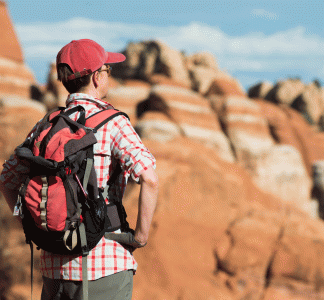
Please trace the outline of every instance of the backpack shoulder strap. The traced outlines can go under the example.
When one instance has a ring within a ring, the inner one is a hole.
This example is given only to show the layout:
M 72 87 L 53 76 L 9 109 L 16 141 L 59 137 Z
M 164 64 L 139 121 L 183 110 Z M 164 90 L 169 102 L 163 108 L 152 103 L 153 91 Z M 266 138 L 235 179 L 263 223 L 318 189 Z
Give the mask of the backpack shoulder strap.
M 77 106 L 70 109 L 66 110 L 68 108 L 64 107 L 59 107 L 55 110 L 51 112 L 50 113 L 48 116 L 48 120 L 51 121 L 57 116 L 61 114 L 62 115 L 69 117 L 71 115 L 76 112 L 80 112 L 80 116 L 77 121 L 80 124 L 84 125 L 85 123 L 85 108 L 80 105 Z
M 43 123 L 47 121 L 49 121 L 55 117 L 55 116 L 59 114 L 63 111 L 64 111 L 65 107 L 57 107 L 53 109 L 46 113 L 46 114 L 41 121 Z
M 125 113 L 118 110 L 112 109 L 106 109 L 108 110 L 103 110 L 92 115 L 88 118 L 86 120 L 85 126 L 92 128 L 93 128 L 93 132 L 96 133 L 98 130 L 100 128 L 108 122 L 115 117 L 119 115 L 123 115 L 127 118 L 129 119 L 128 115 Z
M 116 116 L 123 115 L 129 119 L 128 115 L 118 110 L 112 109 L 106 109 L 108 110 L 103 110 L 96 113 L 92 115 L 86 119 L 85 126 L 92 128 L 95 134 L 98 130 L 100 128 Z M 90 175 L 92 164 L 91 159 L 87 159 L 85 174 L 83 181 L 83 185 L 84 189 L 86 189 Z M 117 170 L 115 170 L 113 174 L 113 178 L 117 177 L 121 172 L 121 168 L 117 168 Z

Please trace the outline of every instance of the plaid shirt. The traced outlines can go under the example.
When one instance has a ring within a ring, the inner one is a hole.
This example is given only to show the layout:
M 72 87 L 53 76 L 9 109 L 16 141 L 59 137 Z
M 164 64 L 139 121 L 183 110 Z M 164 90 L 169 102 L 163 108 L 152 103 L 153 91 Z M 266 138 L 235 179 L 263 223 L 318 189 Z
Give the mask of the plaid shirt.
M 140 173 L 145 170 L 150 166 L 155 167 L 155 159 L 141 141 L 127 118 L 123 116 L 117 116 L 99 129 L 95 135 L 97 139 L 98 143 L 94 145 L 94 164 L 97 175 L 99 188 L 105 185 L 119 160 L 123 171 L 112 187 L 108 198 L 115 197 L 120 199 L 123 197 L 129 175 L 134 180 L 138 182 Z M 90 252 L 88 256 L 88 280 L 95 280 L 125 270 L 137 270 L 137 264 L 132 254 L 120 244 L 114 241 L 108 240 L 103 237 L 99 243 Z M 74 256 L 56 255 L 42 250 L 41 257 L 41 272 L 43 276 L 54 279 L 77 280 L 82 280 L 82 256 Z M 9 189 L 17 189 L 20 185 L 29 169 L 13 155 L 5 164 L 0 179 Z M 66 104 L 68 109 L 81 105 L 86 109 L 86 118 L 102 109 L 114 108 L 108 103 L 85 94 L 78 93 L 69 95 Z M 69 116 L 74 120 L 78 119 L 79 111 Z M 29 135 L 30 138 L 37 127 L 37 123 Z

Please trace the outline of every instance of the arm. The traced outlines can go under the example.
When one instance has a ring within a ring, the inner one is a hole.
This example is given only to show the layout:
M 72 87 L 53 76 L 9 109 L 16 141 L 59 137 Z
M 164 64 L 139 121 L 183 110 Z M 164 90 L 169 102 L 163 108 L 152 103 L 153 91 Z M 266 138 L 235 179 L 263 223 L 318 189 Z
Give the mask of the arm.
M 137 222 L 135 230 L 135 237 L 131 232 L 119 234 L 111 233 L 112 234 L 106 233 L 106 238 L 114 240 L 122 244 L 127 244 L 137 248 L 145 245 L 148 239 L 150 226 L 151 224 L 157 201 L 158 187 L 158 179 L 154 170 L 156 161 L 154 157 L 144 145 L 135 131 L 127 118 L 123 116 L 118 116 L 114 119 L 115 123 L 109 122 L 108 121 L 107 126 L 112 126 L 105 131 L 110 134 L 110 136 L 101 140 L 111 140 L 110 147 L 111 155 L 120 162 L 122 169 L 128 173 L 134 181 L 140 183 L 141 187 L 140 191 L 138 209 Z
M 153 168 L 149 166 L 149 168 L 143 171 L 140 176 L 140 180 L 141 188 L 139 197 L 139 201 L 137 221 L 135 232 L 135 240 L 142 245 L 146 244 L 148 240 L 149 235 L 149 231 L 156 206 L 157 202 L 158 190 L 158 178 Z

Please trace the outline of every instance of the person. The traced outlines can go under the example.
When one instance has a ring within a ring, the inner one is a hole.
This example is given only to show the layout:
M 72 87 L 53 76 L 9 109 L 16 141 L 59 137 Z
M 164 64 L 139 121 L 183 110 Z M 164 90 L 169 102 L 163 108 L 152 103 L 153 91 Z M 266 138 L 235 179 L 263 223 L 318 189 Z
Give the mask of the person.
M 144 246 L 148 240 L 150 227 L 157 201 L 158 187 L 158 179 L 155 171 L 156 163 L 155 158 L 143 144 L 128 119 L 124 115 L 119 115 L 104 125 L 95 135 L 98 141 L 94 148 L 94 164 L 98 180 L 99 187 L 104 186 L 119 161 L 122 171 L 110 190 L 108 200 L 115 197 L 122 199 L 128 179 L 131 178 L 141 185 L 139 197 L 138 213 L 134 237 L 139 247 Z M 111 71 L 110 64 L 122 62 L 127 58 L 121 53 L 106 52 L 102 46 L 92 40 L 87 39 L 73 40 L 58 52 L 56 61 L 58 78 L 63 84 L 69 93 L 66 103 L 66 110 L 79 105 L 84 106 L 87 117 L 104 109 L 114 108 L 106 99 L 109 87 L 109 78 Z M 128 247 L 115 241 L 103 237 L 97 245 L 88 254 L 89 298 L 93 300 L 100 299 L 131 299 L 133 284 L 133 276 L 137 268 L 137 264 L 131 251 L 135 248 Z M 43 278 L 42 300 L 77 299 L 82 299 L 82 269 L 81 256 L 64 256 L 42 251 L 41 256 L 41 271 Z M 29 168 L 13 154 L 5 163 L 0 179 L 0 190 L 5 198 L 12 211 L 16 202 L 19 186 Z M 70 116 L 73 120 L 77 120 L 79 116 L 79 111 Z M 37 127 L 37 123 L 29 135 L 31 138 Z

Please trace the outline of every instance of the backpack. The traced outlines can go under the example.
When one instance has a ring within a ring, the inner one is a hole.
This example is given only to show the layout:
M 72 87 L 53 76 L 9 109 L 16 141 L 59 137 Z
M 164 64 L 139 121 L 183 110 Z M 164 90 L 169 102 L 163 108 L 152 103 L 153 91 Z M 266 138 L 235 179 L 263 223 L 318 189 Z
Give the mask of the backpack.
M 85 118 L 85 111 L 81 105 L 68 110 L 61 108 L 46 115 L 40 123 L 32 137 L 16 148 L 16 154 L 19 159 L 26 161 L 30 164 L 30 170 L 26 179 L 20 187 L 16 209 L 21 216 L 27 244 L 33 242 L 39 248 L 53 253 L 66 255 L 77 254 L 86 257 L 91 249 L 93 249 L 105 234 L 121 228 L 125 231 L 130 230 L 126 218 L 126 213 L 121 203 L 115 203 L 111 202 L 107 205 L 105 200 L 110 186 L 121 172 L 120 165 L 115 169 L 107 184 L 102 190 L 97 187 L 97 179 L 94 164 L 93 146 L 97 141 L 95 134 L 99 128 L 118 115 L 129 117 L 125 113 L 112 109 L 104 110 Z M 73 121 L 69 116 L 77 111 L 81 113 L 77 121 Z M 87 276 L 85 260 L 83 277 Z

